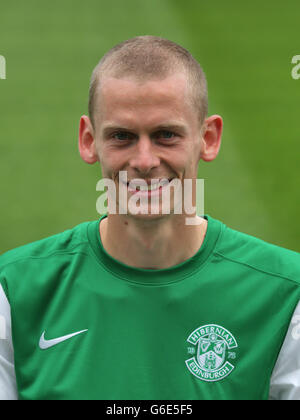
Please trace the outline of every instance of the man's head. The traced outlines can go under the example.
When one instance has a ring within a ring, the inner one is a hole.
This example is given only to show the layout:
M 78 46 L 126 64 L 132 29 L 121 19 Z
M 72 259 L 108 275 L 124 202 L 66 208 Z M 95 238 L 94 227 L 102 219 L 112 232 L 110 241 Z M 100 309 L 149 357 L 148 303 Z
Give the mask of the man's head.
M 150 80 L 161 80 L 177 72 L 185 74 L 190 93 L 189 98 L 194 107 L 199 119 L 201 125 L 206 117 L 208 110 L 208 105 L 207 84 L 205 75 L 200 65 L 186 49 L 175 43 L 166 39 L 152 36 L 140 36 L 120 43 L 105 54 L 94 70 L 91 79 L 89 95 L 89 115 L 94 129 L 96 129 L 97 123 L 97 115 L 102 110 L 98 108 L 101 92 L 101 88 L 106 78 L 111 77 L 118 79 L 127 78 L 133 78 L 141 83 Z
M 146 36 L 127 41 L 115 47 L 104 56 L 94 71 L 91 82 L 89 108 L 90 117 L 81 116 L 79 135 L 79 148 L 83 160 L 90 164 L 100 161 L 103 177 L 112 179 L 118 187 L 120 171 L 127 171 L 129 181 L 138 178 L 149 182 L 154 179 L 179 179 L 182 183 L 186 179 L 196 179 L 200 159 L 211 162 L 217 155 L 219 150 L 222 130 L 222 119 L 217 115 L 207 118 L 207 92 L 205 76 L 200 66 L 186 50 L 170 41 L 154 37 Z

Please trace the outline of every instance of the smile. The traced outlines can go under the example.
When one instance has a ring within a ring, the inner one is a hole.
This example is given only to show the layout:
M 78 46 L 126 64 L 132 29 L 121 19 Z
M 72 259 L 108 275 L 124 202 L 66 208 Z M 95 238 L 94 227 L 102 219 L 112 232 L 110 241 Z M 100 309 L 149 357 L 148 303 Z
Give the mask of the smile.
M 162 189 L 168 185 L 169 185 L 173 178 L 167 179 L 168 178 L 164 178 L 160 179 L 153 179 L 149 181 L 147 180 L 148 181 L 141 179 L 135 179 L 126 183 L 122 184 L 127 186 L 128 192 L 133 193 L 146 194 L 159 193 Z

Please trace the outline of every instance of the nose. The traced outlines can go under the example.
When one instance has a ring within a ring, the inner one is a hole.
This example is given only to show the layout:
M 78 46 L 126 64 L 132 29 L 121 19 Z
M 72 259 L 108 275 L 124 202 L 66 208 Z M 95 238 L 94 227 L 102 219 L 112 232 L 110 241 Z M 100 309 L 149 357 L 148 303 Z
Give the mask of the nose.
M 155 148 L 150 138 L 145 136 L 139 138 L 132 151 L 132 156 L 130 160 L 130 166 L 141 174 L 147 174 L 153 169 L 160 165 L 160 160 L 156 153 Z

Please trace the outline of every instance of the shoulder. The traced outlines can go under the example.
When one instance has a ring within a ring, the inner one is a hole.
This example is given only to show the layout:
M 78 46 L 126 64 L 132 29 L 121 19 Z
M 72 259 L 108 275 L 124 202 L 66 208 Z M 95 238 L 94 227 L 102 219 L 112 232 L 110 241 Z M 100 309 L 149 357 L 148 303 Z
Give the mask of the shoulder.
M 0 274 L 6 268 L 10 266 L 14 266 L 23 261 L 27 261 L 31 259 L 43 259 L 61 253 L 71 253 L 87 242 L 87 235 L 86 233 L 88 225 L 93 222 L 87 222 L 80 224 L 73 228 L 60 233 L 22 246 L 8 251 L 0 256 Z
M 250 269 L 259 271 L 271 275 L 284 278 L 300 284 L 300 253 L 272 244 L 253 236 L 235 230 L 223 224 L 223 229 L 215 249 L 215 254 L 236 264 L 244 265 Z

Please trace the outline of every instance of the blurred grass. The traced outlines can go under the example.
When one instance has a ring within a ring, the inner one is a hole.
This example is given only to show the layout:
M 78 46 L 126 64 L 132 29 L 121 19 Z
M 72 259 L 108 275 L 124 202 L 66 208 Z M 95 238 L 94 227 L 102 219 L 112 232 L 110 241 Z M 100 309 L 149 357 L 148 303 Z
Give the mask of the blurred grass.
M 207 75 L 211 102 L 210 113 L 220 113 L 224 118 L 224 128 L 223 145 L 219 158 L 210 165 L 201 165 L 201 174 L 206 180 L 206 209 L 231 226 L 282 246 L 300 251 L 300 225 L 298 221 L 300 200 L 299 185 L 300 136 L 299 117 L 300 84 L 291 77 L 291 58 L 300 51 L 298 18 L 300 10 L 300 3 L 294 0 L 285 2 L 260 2 L 256 0 L 242 4 L 236 1 L 225 2 L 218 0 L 214 1 L 213 7 L 208 3 L 191 0 L 183 16 L 189 30 L 188 44 L 196 57 L 202 62 Z M 178 15 L 182 15 L 182 1 L 174 0 Z
M 88 88 L 91 71 L 104 53 L 116 43 L 137 35 L 152 34 L 172 39 L 189 49 L 204 67 L 209 84 L 210 114 L 217 113 L 224 117 L 224 137 L 220 155 L 215 162 L 208 164 L 201 162 L 198 176 L 205 178 L 206 196 L 205 211 L 233 227 L 285 247 L 299 251 L 300 226 L 298 222 L 299 206 L 299 106 L 300 82 L 291 78 L 291 57 L 300 53 L 298 19 L 300 8 L 299 2 L 288 0 L 285 4 L 268 1 L 261 3 L 255 0 L 250 3 L 216 0 L 212 3 L 193 0 L 186 2 L 179 0 L 113 0 L 109 2 L 88 0 L 84 4 L 78 0 L 52 1 L 3 2 L 0 17 L 0 54 L 7 58 L 7 80 L 0 80 L 0 148 L 1 154 L 0 177 L 1 210 L 0 227 L 0 252 L 59 232 L 84 221 L 98 218 L 95 205 L 98 194 L 94 188 L 101 174 L 100 167 L 86 165 L 80 159 L 77 149 L 78 124 L 80 116 L 87 113 Z

